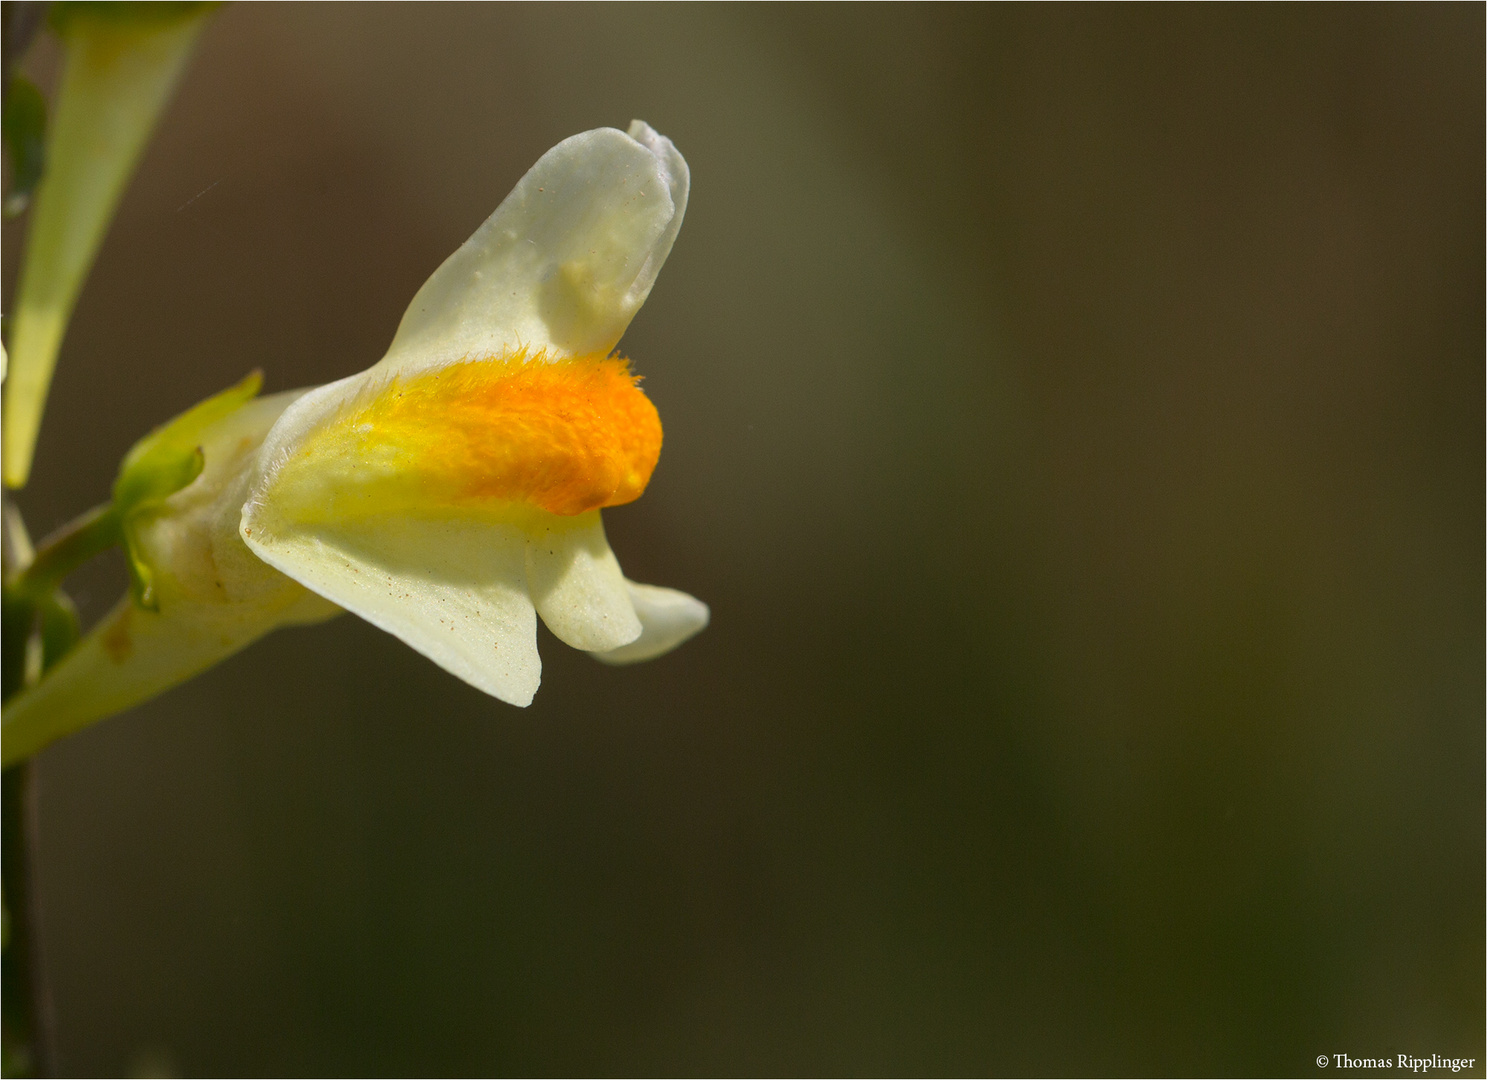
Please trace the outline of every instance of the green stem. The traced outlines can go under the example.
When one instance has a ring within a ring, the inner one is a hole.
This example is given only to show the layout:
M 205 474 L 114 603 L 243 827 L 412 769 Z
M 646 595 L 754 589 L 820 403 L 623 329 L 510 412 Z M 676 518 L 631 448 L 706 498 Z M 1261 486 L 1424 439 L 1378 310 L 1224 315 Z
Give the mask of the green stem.
M 118 515 L 111 503 L 95 507 L 49 535 L 38 546 L 33 560 L 25 567 L 14 573 L 6 584 L 8 588 L 32 600 L 38 600 L 52 594 L 70 573 L 97 555 L 121 542 L 122 536 Z
M 37 765 L 24 761 L 0 772 L 0 884 L 5 916 L 3 957 L 0 961 L 0 1074 L 7 1076 L 46 1076 L 54 1071 L 51 1000 L 44 979 L 34 861 L 37 841 Z M 4 549 L 5 579 L 0 606 L 0 697 L 6 704 L 72 648 L 78 638 L 75 612 L 57 587 L 67 573 L 117 540 L 119 531 L 110 506 L 96 508 L 55 533 L 33 553 L 18 511 L 6 504 Z
M 36 848 L 36 766 L 29 762 L 6 769 L 0 776 L 0 869 L 6 918 L 6 940 L 0 971 L 0 1046 L 3 1050 L 2 1068 L 5 1076 L 47 1076 L 53 1073 L 51 1046 L 51 999 L 41 975 L 44 969 L 39 952 L 38 906 L 35 901 L 33 854 Z

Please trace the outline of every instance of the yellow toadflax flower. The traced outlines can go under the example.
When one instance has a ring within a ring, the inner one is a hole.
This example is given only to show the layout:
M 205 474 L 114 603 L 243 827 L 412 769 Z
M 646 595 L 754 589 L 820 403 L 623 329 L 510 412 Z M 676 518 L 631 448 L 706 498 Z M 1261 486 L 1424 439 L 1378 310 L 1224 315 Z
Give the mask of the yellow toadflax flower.
M 151 696 L 222 659 L 280 624 L 316 621 L 344 608 L 387 630 L 465 681 L 511 704 L 528 705 L 540 683 L 536 616 L 563 642 L 617 664 L 659 656 L 703 629 L 707 606 L 684 593 L 625 580 L 606 539 L 598 511 L 639 497 L 662 447 L 659 416 L 614 346 L 648 294 L 680 228 L 688 193 L 688 166 L 669 141 L 638 120 L 627 133 L 604 128 L 572 137 L 545 154 L 481 228 L 439 268 L 414 298 L 384 359 L 363 373 L 314 390 L 253 400 L 218 419 L 208 401 L 149 438 L 156 441 L 193 437 L 201 448 L 201 475 L 161 501 L 132 512 L 124 528 L 138 580 L 148 578 L 149 606 L 127 599 L 36 685 L 6 705 L 3 754 L 7 765 L 59 736 Z
M 414 298 L 386 356 L 369 371 L 307 393 L 287 408 L 263 443 L 242 521 L 242 537 L 258 557 L 311 589 L 393 633 L 473 685 L 514 704 L 527 705 L 539 683 L 535 614 L 566 644 L 621 659 L 642 659 L 663 652 L 703 626 L 707 609 L 687 596 L 626 583 L 604 537 L 599 508 L 630 502 L 642 493 L 660 454 L 661 422 L 623 360 L 610 354 L 648 294 L 681 224 L 688 192 L 688 167 L 669 141 L 637 122 L 627 134 L 605 128 L 568 139 L 543 157 L 474 236 L 437 271 Z

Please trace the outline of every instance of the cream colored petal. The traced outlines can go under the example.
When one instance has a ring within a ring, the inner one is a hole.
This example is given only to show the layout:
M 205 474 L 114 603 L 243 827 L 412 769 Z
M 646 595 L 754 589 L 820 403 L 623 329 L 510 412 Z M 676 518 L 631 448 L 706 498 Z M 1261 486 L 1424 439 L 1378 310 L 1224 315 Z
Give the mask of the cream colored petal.
M 642 120 L 633 120 L 626 133 L 654 154 L 670 191 L 675 211 L 667 226 L 654 245 L 646 262 L 630 289 L 631 293 L 638 296 L 637 309 L 646 299 L 668 256 L 682 224 L 689 196 L 690 176 L 687 164 L 670 139 L 661 135 Z
M 572 517 L 543 514 L 539 524 L 531 527 L 527 548 L 527 577 L 532 599 L 546 626 L 563 642 L 582 651 L 607 651 L 637 640 L 642 630 L 617 560 L 607 542 L 598 510 Z
M 516 706 L 529 705 L 541 679 L 534 610 L 526 585 L 525 534 L 511 525 L 450 519 L 369 518 L 330 530 L 272 532 L 250 505 L 243 514 L 242 538 L 261 559 L 328 599 L 394 635 L 453 674 L 481 690 Z
M 606 353 L 613 348 L 647 296 L 682 222 L 689 182 L 686 163 L 670 142 L 639 122 L 627 133 L 605 127 L 570 137 L 545 154 L 471 238 L 439 267 L 411 301 L 388 353 L 377 367 L 382 370 L 420 369 L 525 346 L 562 354 Z
M 707 626 L 710 614 L 707 605 L 693 597 L 678 590 L 626 581 L 631 600 L 643 628 L 640 637 L 631 643 L 612 650 L 592 653 L 597 659 L 610 664 L 625 664 L 653 659 L 677 647 Z
M 287 531 L 288 526 L 278 522 L 279 508 L 274 503 L 272 492 L 281 468 L 305 439 L 355 397 L 373 376 L 370 370 L 306 391 L 285 408 L 264 439 L 254 467 L 247 505 L 242 507 L 244 518 L 255 515 L 268 515 L 268 520 L 259 523 L 280 532 Z

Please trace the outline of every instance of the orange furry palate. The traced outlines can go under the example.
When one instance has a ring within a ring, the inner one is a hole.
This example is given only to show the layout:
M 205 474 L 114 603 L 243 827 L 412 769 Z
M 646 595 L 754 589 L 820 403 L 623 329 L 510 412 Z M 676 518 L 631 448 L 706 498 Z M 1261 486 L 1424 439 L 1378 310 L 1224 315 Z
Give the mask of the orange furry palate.
M 464 361 L 407 377 L 397 376 L 350 404 L 300 451 L 309 459 L 340 458 L 340 472 L 353 465 L 354 474 L 343 478 L 371 501 L 370 510 L 412 505 L 455 508 L 490 502 L 525 503 L 556 514 L 569 515 L 634 501 L 643 491 L 658 460 L 662 438 L 659 416 L 623 358 L 595 356 L 547 361 L 543 355 L 520 353 L 505 357 Z

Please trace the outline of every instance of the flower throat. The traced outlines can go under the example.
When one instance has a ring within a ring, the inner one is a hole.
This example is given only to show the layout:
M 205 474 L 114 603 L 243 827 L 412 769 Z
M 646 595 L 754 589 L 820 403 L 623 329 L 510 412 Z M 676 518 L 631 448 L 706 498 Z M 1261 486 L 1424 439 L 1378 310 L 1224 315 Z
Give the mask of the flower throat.
M 424 372 L 395 376 L 373 385 L 344 406 L 281 465 L 280 481 L 299 491 L 297 520 L 391 512 L 468 513 L 486 507 L 499 513 L 517 503 L 564 516 L 631 502 L 643 492 L 659 457 L 663 433 L 656 409 L 639 387 L 626 359 L 619 356 L 582 356 L 549 360 L 544 352 L 519 351 L 494 357 L 464 360 Z

